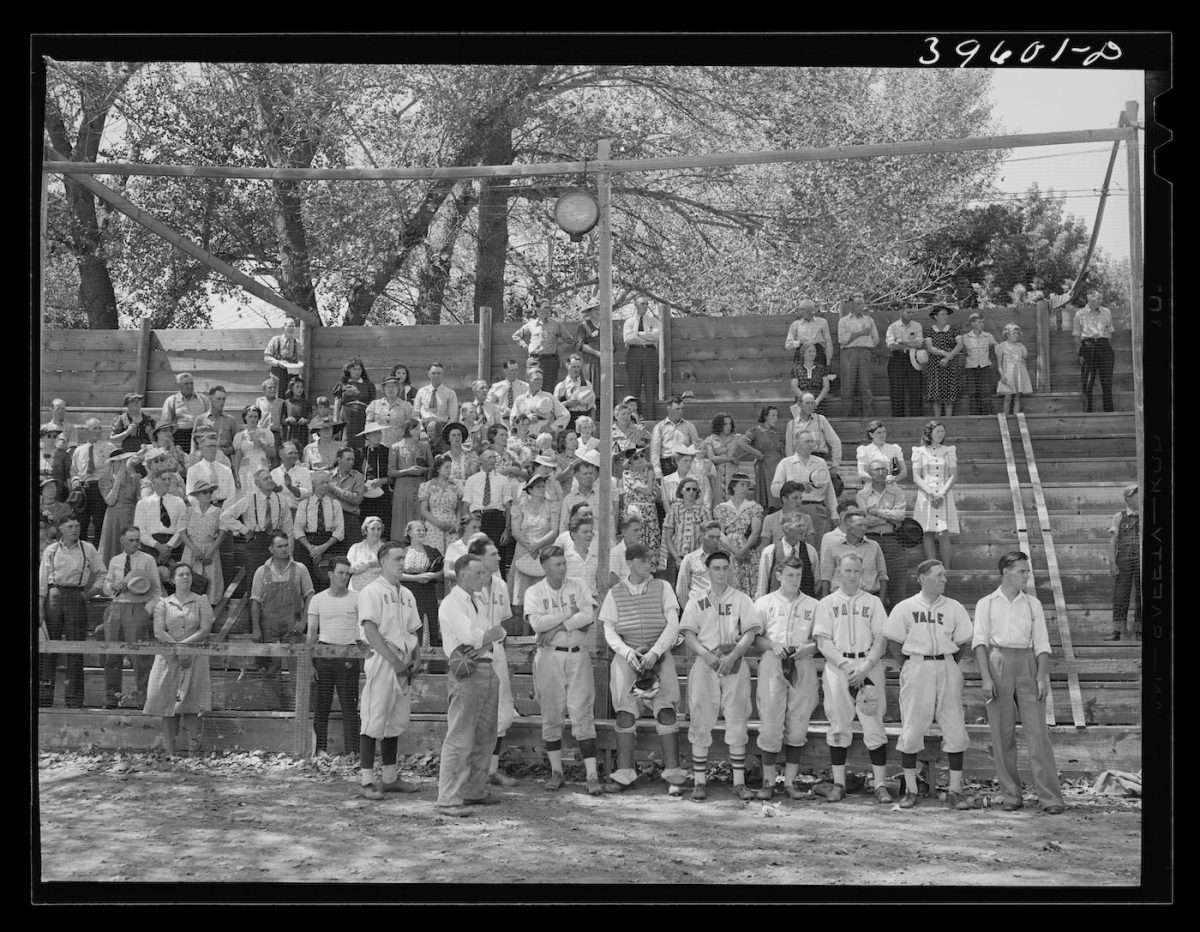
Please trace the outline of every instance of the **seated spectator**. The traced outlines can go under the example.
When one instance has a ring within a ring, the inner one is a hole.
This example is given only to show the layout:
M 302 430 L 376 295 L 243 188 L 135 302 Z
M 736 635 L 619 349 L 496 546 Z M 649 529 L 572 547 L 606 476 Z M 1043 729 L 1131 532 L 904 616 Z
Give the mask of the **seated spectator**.
M 367 422 L 367 406 L 360 399 L 358 390 L 356 386 L 348 384 L 344 388 L 338 418 L 343 425 L 341 444 L 350 446 L 355 452 L 357 456 L 363 445 L 362 439 L 359 435 Z
M 578 449 L 582 451 L 590 450 L 599 452 L 599 440 L 595 436 L 596 423 L 591 416 L 580 416 L 574 426 L 578 436 Z
M 185 489 L 188 495 L 192 494 L 200 481 L 206 481 L 214 486 L 212 501 L 220 509 L 227 501 L 231 502 L 238 496 L 232 469 L 219 461 L 220 454 L 216 432 L 209 432 L 204 434 L 199 442 L 199 450 L 200 458 L 187 469 Z M 194 561 L 184 560 L 190 564 Z
M 503 414 L 499 405 L 490 400 L 490 385 L 485 381 L 481 379 L 473 382 L 471 386 L 472 394 L 472 402 L 477 412 L 477 418 L 484 428 L 493 424 L 499 424 L 504 422 Z M 460 419 L 462 416 L 462 411 L 460 407 Z
M 223 386 L 218 385 L 211 388 L 208 393 L 210 407 L 207 412 L 195 418 L 193 424 L 193 440 L 190 452 L 197 452 L 196 434 L 206 430 L 216 431 L 219 449 L 229 462 L 227 464 L 233 468 L 232 462 L 235 452 L 233 440 L 239 429 L 238 422 L 224 411 L 227 398 L 227 393 Z
M 348 360 L 343 369 L 340 379 L 333 386 L 330 393 L 333 397 L 335 403 L 340 404 L 345 386 L 352 384 L 359 390 L 359 400 L 368 405 L 376 398 L 375 386 L 366 370 L 362 359 L 356 356 Z M 327 414 L 332 420 L 337 420 L 339 414 L 336 408 Z
M 199 753 L 201 733 L 199 715 L 213 708 L 208 656 L 157 654 L 150 672 L 144 714 L 162 716 L 164 751 L 174 756 L 182 717 L 195 716 L 193 729 L 183 726 L 184 733 L 189 735 L 189 752 Z M 212 608 L 208 600 L 191 591 L 192 571 L 188 564 L 180 563 L 173 569 L 174 592 L 157 602 L 152 610 L 155 639 L 185 645 L 203 643 L 210 635 L 213 622 Z
M 308 423 L 312 413 L 312 403 L 305 393 L 306 387 L 303 379 L 296 377 L 287 382 L 287 388 L 283 400 L 282 438 L 284 442 L 294 441 L 302 447 L 309 442 Z
M 317 680 L 314 714 L 315 754 L 327 753 L 329 715 L 335 690 L 342 713 L 343 749 L 346 754 L 357 756 L 359 748 L 358 691 L 362 664 L 360 659 L 352 657 L 317 657 L 312 658 Z M 309 601 L 307 612 L 307 642 L 310 647 L 319 644 L 342 646 L 355 645 L 358 641 L 357 593 L 350 591 L 351 566 L 345 557 L 337 556 L 330 563 L 330 584 L 327 590 L 315 594 Z
M 299 503 L 312 494 L 312 471 L 300 461 L 300 449 L 296 441 L 286 441 L 281 449 L 281 464 L 270 471 L 270 478 L 283 496 L 294 518 Z
M 870 463 L 872 459 L 880 457 L 886 458 L 890 464 L 888 482 L 899 482 L 909 475 L 902 450 L 897 444 L 887 443 L 887 430 L 882 421 L 874 420 L 868 424 L 866 435 L 867 443 L 857 447 L 857 473 L 864 484 L 871 481 Z
M 401 439 L 403 425 L 414 416 L 414 410 L 411 404 L 401 397 L 402 382 L 396 376 L 388 376 L 382 383 L 383 396 L 372 401 L 365 410 L 365 416 L 368 421 L 385 426 L 382 443 L 389 448 Z
M 254 640 L 264 643 L 278 642 L 296 644 L 306 638 L 307 607 L 315 591 L 308 568 L 291 557 L 291 538 L 281 530 L 271 536 L 270 559 L 255 570 L 251 587 L 251 621 Z M 273 694 L 275 708 L 281 710 L 295 709 L 294 684 L 282 675 L 292 662 L 282 657 L 265 657 L 260 664 L 264 671 L 263 683 Z
M 255 405 L 247 405 L 243 410 L 244 428 L 235 435 L 233 442 L 234 449 L 233 468 L 238 479 L 239 486 L 244 493 L 254 486 L 254 475 L 260 469 L 270 469 L 277 450 L 273 434 L 260 426 L 261 412 Z
M 123 452 L 137 452 L 144 445 L 151 444 L 155 421 L 142 411 L 143 396 L 138 393 L 127 393 L 124 398 L 124 409 L 114 420 L 109 440 L 119 445 Z
M 313 438 L 303 451 L 302 461 L 310 470 L 325 469 L 332 469 L 336 467 L 336 457 L 341 444 L 334 436 L 333 422 L 317 415 L 309 423 L 310 436 Z
M 442 431 L 446 425 L 458 420 L 458 399 L 456 393 L 448 386 L 443 384 L 444 368 L 440 362 L 433 362 L 428 369 L 429 383 L 418 390 L 414 404 L 415 416 L 421 420 L 423 429 L 433 452 L 438 453 L 442 452 Z
M 67 422 L 68 407 L 62 399 L 55 398 L 51 404 L 51 416 L 49 421 L 40 426 L 44 429 L 58 431 L 58 440 L 63 451 L 71 451 L 78 443 L 76 426 Z
M 40 441 L 39 476 L 40 480 L 52 479 L 57 482 L 56 492 L 61 500 L 65 500 L 69 488 L 70 458 L 67 452 L 61 445 L 62 431 L 57 427 L 42 425 L 39 432 Z
M 179 372 L 176 377 L 179 391 L 166 399 L 161 412 L 160 425 L 171 424 L 174 431 L 174 446 L 184 450 L 191 449 L 191 432 L 195 425 L 195 420 L 210 409 L 210 403 L 206 395 L 195 392 L 192 374 L 188 372 Z
M 567 359 L 567 376 L 555 385 L 553 393 L 555 398 L 562 403 L 569 413 L 568 427 L 573 427 L 579 418 L 592 415 L 596 407 L 597 401 L 592 385 L 584 378 L 582 355 L 573 352 Z
M 570 414 L 564 405 L 550 393 L 542 390 L 543 376 L 541 369 L 531 369 L 527 374 L 529 385 L 527 393 L 517 398 L 514 406 L 512 420 L 515 431 L 518 418 L 525 416 L 530 422 L 529 432 L 533 437 L 546 430 L 556 433 L 566 427 L 570 419 Z
M 893 604 L 907 598 L 906 565 L 903 548 L 895 536 L 896 529 L 905 518 L 907 508 L 905 491 L 895 483 L 886 481 L 890 475 L 890 462 L 881 454 L 875 454 L 870 461 L 871 482 L 857 493 L 856 504 L 866 517 L 866 537 L 880 545 L 886 564 L 890 583 L 888 587 L 889 599 L 883 601 L 889 612 Z
M 300 502 L 296 512 L 294 538 L 298 546 L 295 551 L 299 561 L 307 567 L 315 585 L 321 588 L 327 588 L 329 562 L 333 557 L 344 553 L 345 519 L 341 505 L 337 498 L 330 493 L 331 474 L 323 469 L 312 474 L 312 494 Z
M 641 427 L 646 426 L 639 410 L 640 401 L 636 396 L 630 395 L 622 399 L 621 404 L 627 407 L 630 413 L 631 421 Z M 649 428 L 647 428 L 647 437 L 649 437 Z
M 496 405 L 499 410 L 502 421 L 509 422 L 515 406 L 516 399 L 528 392 L 528 383 L 519 379 L 520 365 L 516 359 L 510 358 L 503 363 L 504 378 L 491 386 L 486 400 Z
M 279 385 L 273 376 L 262 382 L 263 395 L 256 399 L 255 404 L 261 414 L 259 426 L 264 429 L 270 430 L 274 438 L 276 449 L 281 445 L 283 438 L 284 402 L 279 395 Z
M 822 583 L 822 597 L 838 587 L 835 572 L 841 565 L 841 557 L 848 553 L 856 553 L 863 563 L 860 587 L 884 600 L 888 586 L 887 567 L 879 543 L 866 538 L 866 516 L 856 506 L 844 507 L 840 527 L 830 531 L 822 539 L 820 550 L 820 563 Z
M 643 447 L 648 446 L 650 438 L 649 432 L 633 419 L 633 407 L 627 403 L 623 403 L 615 407 L 613 413 L 614 421 L 612 433 L 612 442 L 615 465 L 619 454 L 623 454 L 636 447 Z
M 58 480 L 51 478 L 45 478 L 40 481 L 39 513 L 51 522 L 56 525 L 66 518 L 75 515 L 74 509 L 69 505 L 58 500 Z M 103 534 L 100 542 L 103 542 Z
M 382 518 L 372 515 L 364 519 L 361 526 L 362 539 L 350 547 L 347 556 L 351 570 L 350 588 L 357 593 L 380 575 L 381 569 L 378 557 L 378 552 L 383 543 L 384 522 Z
M 270 367 L 270 371 L 280 389 L 287 387 L 293 378 L 300 377 L 303 370 L 303 347 L 297 336 L 297 325 L 294 319 L 286 318 L 283 324 L 282 333 L 271 338 L 264 352 L 264 362 Z M 282 425 L 272 424 L 267 426 L 273 429 Z
M 809 524 L 806 515 L 798 512 L 790 512 L 782 516 L 780 523 L 782 534 L 780 538 L 761 551 L 755 598 L 759 598 L 779 588 L 779 581 L 776 575 L 776 569 L 783 566 L 786 560 L 795 559 L 801 563 L 802 569 L 800 591 L 815 598 L 820 588 L 819 560 L 818 551 L 806 540 Z

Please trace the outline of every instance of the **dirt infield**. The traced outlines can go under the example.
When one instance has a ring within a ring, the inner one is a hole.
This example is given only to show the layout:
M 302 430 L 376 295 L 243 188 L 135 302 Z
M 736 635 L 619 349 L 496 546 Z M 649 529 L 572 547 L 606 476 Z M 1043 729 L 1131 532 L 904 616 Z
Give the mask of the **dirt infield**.
M 587 797 L 579 764 L 568 766 L 568 785 L 557 793 L 546 793 L 537 769 L 526 767 L 516 789 L 491 788 L 503 801 L 463 820 L 436 813 L 436 759 L 406 760 L 405 777 L 421 784 L 423 792 L 372 802 L 354 796 L 357 771 L 347 758 L 300 761 L 283 755 L 239 754 L 170 761 L 148 754 L 43 753 L 38 760 L 42 879 L 49 881 L 191 881 L 545 883 L 712 883 L 1056 886 L 1135 885 L 1139 882 L 1142 822 L 1139 802 L 1090 795 L 1079 786 L 1067 788 L 1068 811 L 1059 817 L 1042 814 L 1030 797 L 1020 813 L 989 809 L 955 813 L 931 798 L 909 812 L 890 808 L 861 793 L 836 804 L 815 801 L 740 802 L 727 783 L 712 783 L 706 803 L 668 797 L 660 779 L 615 796 Z

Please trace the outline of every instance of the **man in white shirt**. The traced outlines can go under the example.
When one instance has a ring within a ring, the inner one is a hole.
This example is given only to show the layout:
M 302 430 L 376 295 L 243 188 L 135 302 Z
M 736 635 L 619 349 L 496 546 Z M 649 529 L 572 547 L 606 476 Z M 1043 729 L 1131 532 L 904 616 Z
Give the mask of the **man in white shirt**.
M 328 581 L 328 563 L 331 558 L 342 553 L 342 545 L 345 539 L 345 519 L 340 502 L 329 493 L 330 474 L 321 469 L 313 474 L 313 494 L 302 501 L 297 509 L 294 530 L 295 541 L 300 548 L 297 552 L 302 563 L 309 568 L 318 587 L 322 586 Z
M 906 659 L 901 673 L 899 703 L 903 728 L 897 746 L 902 758 L 906 789 L 900 803 L 901 808 L 912 808 L 917 802 L 917 754 L 924 750 L 924 736 L 930 725 L 936 722 L 942 734 L 942 750 L 948 755 L 950 774 L 946 805 L 962 811 L 972 807 L 962 796 L 963 754 L 969 745 L 964 716 L 962 694 L 963 677 L 957 661 L 965 654 L 960 649 L 971 641 L 973 633 L 972 623 L 961 603 L 944 596 L 947 574 L 940 561 L 926 560 L 916 568 L 921 593 L 897 603 L 884 626 L 885 636 L 899 644 Z
M 839 437 L 826 417 L 816 412 L 816 398 L 810 393 L 804 393 L 796 404 L 792 405 L 789 410 L 792 415 L 785 428 L 785 454 L 789 456 L 796 452 L 796 441 L 799 436 L 807 434 L 811 440 L 813 453 L 820 455 L 835 469 L 839 466 L 842 456 L 842 444 Z
M 819 698 L 815 663 L 816 645 L 812 635 L 818 601 L 801 590 L 804 568 L 796 557 L 789 557 L 773 566 L 774 590 L 758 598 L 754 605 L 765 627 L 753 645 L 762 651 L 757 678 L 757 705 L 761 721 L 757 742 L 763 765 L 762 786 L 756 798 L 769 801 L 774 793 L 775 777 L 781 751 L 785 761 L 785 788 L 792 800 L 806 795 L 796 785 L 802 749 L 806 742 L 811 717 Z
M 165 565 L 168 559 L 180 559 L 183 547 L 179 534 L 186 528 L 189 507 L 186 501 L 168 492 L 168 473 L 158 472 L 151 475 L 153 493 L 147 497 L 140 499 L 135 506 L 134 523 L 140 530 L 140 539 L 143 551 L 156 559 L 159 565 Z
M 357 657 L 333 657 L 313 656 L 312 661 L 317 682 L 314 710 L 315 753 L 319 754 L 327 751 L 329 715 L 335 690 L 342 713 L 343 754 L 359 757 L 358 689 L 362 663 Z M 357 645 L 358 641 L 358 593 L 348 590 L 352 570 L 346 557 L 338 556 L 332 559 L 329 574 L 330 588 L 311 597 L 307 609 L 307 644 L 311 647 L 318 644 L 341 646 Z
M 885 649 L 885 611 L 879 598 L 861 590 L 862 560 L 855 552 L 842 554 L 837 569 L 838 588 L 819 601 L 813 632 L 819 650 L 825 658 L 823 677 L 824 709 L 830 723 L 827 735 L 834 786 L 826 798 L 830 803 L 844 799 L 847 750 L 853 739 L 852 722 L 858 717 L 873 770 L 876 800 L 891 805 L 892 799 L 885 785 L 887 738 L 883 722 L 885 699 L 885 676 L 881 659 Z
M 1073 334 L 1080 364 L 1082 391 L 1086 400 L 1086 412 L 1093 412 L 1093 390 L 1097 374 L 1100 379 L 1103 408 L 1104 412 L 1112 412 L 1114 408 L 1112 389 L 1112 379 L 1114 363 L 1114 353 L 1109 339 L 1114 331 L 1111 313 L 1107 308 L 1101 306 L 1102 292 L 1093 288 L 1087 293 L 1087 305 L 1076 312 L 1074 320 Z
M 620 541 L 611 548 L 609 561 L 610 573 L 610 586 L 615 585 L 618 581 L 625 582 L 629 574 L 629 568 L 627 554 L 629 548 L 640 541 L 642 523 L 640 518 L 635 514 L 631 513 L 621 519 L 619 525 Z
M 794 559 L 801 565 L 802 575 L 800 590 L 815 599 L 820 592 L 819 557 L 817 550 L 804 539 L 810 525 L 807 516 L 798 512 L 791 512 L 784 515 L 780 523 L 782 537 L 764 549 L 760 556 L 759 579 L 755 597 L 760 599 L 779 586 L 778 569 L 788 561 Z
M 569 523 L 570 539 L 563 552 L 567 562 L 567 577 L 581 580 L 594 600 L 596 599 L 597 585 L 598 556 L 594 541 L 594 523 L 590 514 L 585 516 L 577 516 Z
M 47 640 L 84 641 L 88 634 L 85 601 L 99 589 L 106 569 L 93 544 L 80 540 L 80 523 L 72 514 L 59 523 L 60 540 L 51 542 L 43 553 L 39 569 L 39 606 L 41 610 L 41 623 Z M 82 654 L 65 655 L 66 672 L 65 703 L 68 708 L 82 708 L 84 696 L 84 658 Z M 61 654 L 42 654 L 39 665 L 39 707 L 53 706 L 58 663 Z
M 816 362 L 828 368 L 832 355 L 832 342 L 827 322 L 824 318 L 815 318 L 816 306 L 812 299 L 804 298 L 799 301 L 796 310 L 799 318 L 791 324 L 785 342 L 785 348 L 799 351 L 808 344 L 814 344 L 817 348 Z M 802 352 L 796 352 L 797 359 L 802 359 Z
M 397 762 L 398 738 L 409 726 L 411 718 L 411 681 L 421 668 L 421 623 L 414 595 L 400 583 L 404 565 L 404 546 L 397 542 L 385 542 L 378 551 L 381 574 L 358 593 L 359 637 L 373 649 L 364 662 L 365 680 L 360 698 L 360 795 L 366 799 L 381 800 L 386 792 L 417 792 L 419 787 L 399 778 Z M 376 742 L 381 744 L 382 782 L 378 785 L 373 781 Z
M 651 433 L 650 450 L 650 460 L 656 476 L 660 480 L 665 476 L 675 471 L 675 456 L 684 447 L 696 447 L 700 441 L 697 430 L 691 422 L 684 419 L 684 401 L 681 395 L 672 395 L 668 402 L 667 415 L 665 419 L 656 423 Z
M 729 750 L 735 794 L 742 799 L 753 798 L 745 783 L 745 761 L 751 700 L 750 670 L 741 660 L 763 627 L 757 611 L 748 595 L 730 586 L 731 563 L 729 555 L 717 549 L 706 556 L 705 563 L 710 579 L 710 589 L 701 598 L 688 600 L 678 628 L 691 651 L 696 655 L 688 675 L 689 739 L 692 751 L 694 787 L 692 801 L 704 801 L 708 752 L 712 742 L 711 733 L 719 718 L 725 721 L 725 740 Z
M 597 399 L 592 386 L 584 379 L 582 355 L 573 352 L 567 359 L 567 377 L 555 385 L 553 396 L 563 404 L 569 415 L 567 429 L 573 429 L 578 418 L 591 415 L 596 407 Z
M 246 579 L 253 579 L 256 571 L 270 556 L 271 538 L 275 531 L 280 530 L 291 539 L 294 527 L 292 513 L 283 494 L 277 491 L 267 468 L 260 468 L 254 475 L 255 486 L 231 505 L 226 505 L 221 517 L 221 528 L 244 540 L 243 551 L 243 564 Z
M 849 314 L 839 320 L 838 327 L 842 374 L 842 392 L 843 414 L 847 417 L 871 418 L 873 414 L 872 375 L 873 349 L 880 342 L 874 319 L 864 314 L 864 308 L 855 302 Z
M 197 483 L 203 481 L 211 482 L 217 487 L 213 497 L 213 504 L 219 507 L 236 499 L 237 495 L 233 473 L 230 467 L 216 461 L 220 451 L 216 433 L 211 432 L 204 435 L 199 441 L 199 453 L 201 458 L 188 468 L 186 479 L 186 491 L 188 495 L 192 494 Z
M 659 345 L 661 338 L 661 323 L 655 314 L 649 312 L 649 300 L 644 296 L 638 296 L 635 300 L 635 313 L 624 320 L 622 332 L 626 352 L 625 361 L 630 392 L 638 398 L 639 411 L 644 419 L 653 422 L 655 401 L 658 395 Z
M 504 423 L 504 417 L 499 405 L 489 399 L 490 388 L 487 382 L 481 379 L 472 383 L 471 388 L 473 397 L 472 401 L 476 407 L 478 419 L 485 427 Z
M 800 510 L 809 516 L 813 529 L 815 539 L 819 542 L 830 527 L 832 515 L 836 514 L 837 500 L 833 490 L 828 466 L 825 460 L 812 454 L 812 440 L 806 432 L 796 438 L 796 453 L 781 460 L 776 469 L 770 488 L 771 495 L 777 497 L 781 494 L 784 483 L 790 481 L 800 486 L 802 491 Z
M 707 565 L 707 557 L 718 549 L 722 535 L 721 524 L 713 519 L 700 524 L 700 547 L 684 555 L 680 563 L 675 590 L 677 598 L 680 604 L 686 605 L 688 601 L 702 598 L 708 591 L 711 585 Z
M 98 546 L 107 505 L 99 489 L 99 478 L 106 469 L 109 457 L 118 450 L 110 441 L 101 439 L 101 422 L 95 418 L 89 418 L 79 432 L 82 441 L 72 454 L 70 481 L 72 489 L 83 491 L 85 498 L 83 510 L 78 512 L 81 524 L 81 538 L 86 539 L 90 538 L 94 546 Z
M 1045 722 L 1045 701 L 1050 692 L 1049 665 L 1051 651 L 1042 605 L 1026 591 L 1030 573 L 1029 556 L 1019 551 L 1010 551 L 1000 558 L 1001 587 L 977 602 L 972 645 L 981 676 L 997 778 L 1004 797 L 1003 809 L 1013 811 L 1023 807 L 1016 749 L 1016 715 L 1019 708 L 1022 729 L 1027 738 L 1030 769 L 1043 812 L 1059 815 L 1064 809 L 1054 752 Z
M 453 666 L 447 677 L 449 700 L 446 731 L 440 759 L 437 807 L 440 814 L 463 816 L 471 814 L 466 806 L 499 803 L 499 798 L 488 794 L 488 762 L 496 741 L 499 686 L 497 674 L 493 667 L 493 644 L 504 638 L 503 626 L 491 623 L 489 607 L 481 603 L 477 596 L 488 575 L 482 559 L 469 552 L 458 559 L 455 570 L 456 584 L 438 608 L 438 623 L 442 634 L 443 648 L 449 658 L 459 653 L 470 660 L 458 673 Z
M 848 507 L 843 513 L 841 527 L 831 531 L 822 538 L 820 550 L 820 572 L 823 594 L 828 594 L 836 585 L 835 575 L 841 556 L 847 553 L 856 553 L 862 561 L 859 585 L 864 591 L 878 596 L 882 602 L 887 600 L 888 580 L 888 571 L 881 547 L 877 542 L 866 538 L 866 517 L 858 507 Z
M 152 640 L 152 621 L 150 613 L 155 602 L 164 597 L 155 559 L 140 550 L 140 529 L 132 525 L 123 529 L 121 535 L 121 552 L 112 557 L 102 585 L 103 593 L 113 599 L 104 617 L 105 640 L 126 643 Z M 106 709 L 119 708 L 122 693 L 123 654 L 108 654 L 104 662 L 105 675 Z M 130 698 L 137 707 L 144 705 L 150 672 L 154 658 L 150 655 L 130 655 L 135 677 L 135 692 Z
M 494 404 L 498 407 L 502 422 L 508 423 L 517 398 L 528 392 L 528 383 L 519 379 L 520 364 L 516 359 L 510 358 L 505 360 L 503 367 L 505 378 L 493 384 L 488 393 L 486 401 Z
M 496 470 L 498 458 L 496 450 L 486 449 L 480 454 L 480 469 L 466 479 L 463 489 L 463 505 L 471 512 L 478 511 L 481 516 L 480 530 L 501 548 L 508 543 L 511 536 L 510 510 L 514 496 L 512 482 Z M 506 572 L 508 566 L 504 566 L 501 572 Z
M 662 745 L 665 779 L 673 788 L 686 781 L 686 772 L 679 766 L 677 710 L 680 694 L 672 650 L 678 633 L 679 609 L 674 593 L 666 582 L 652 577 L 653 555 L 642 543 L 631 543 L 627 552 L 629 573 L 609 590 L 599 614 L 606 641 L 614 654 L 610 667 L 610 693 L 615 714 L 615 731 L 617 738 L 617 767 L 604 786 L 605 792 L 619 792 L 633 783 L 637 776 L 634 759 L 637 720 L 642 702 L 650 706 Z
M 910 352 L 924 348 L 924 338 L 922 325 L 913 319 L 916 309 L 912 305 L 901 308 L 901 317 L 889 325 L 885 334 L 885 342 L 890 353 L 887 367 L 892 418 L 921 416 L 923 410 L 922 389 L 922 372 L 913 366 Z
M 292 439 L 284 443 L 281 449 L 281 464 L 271 471 L 270 475 L 273 482 L 278 487 L 294 517 L 301 501 L 308 498 L 312 493 L 312 471 L 300 461 L 301 453 L 300 445 Z
M 429 384 L 418 389 L 414 403 L 415 415 L 421 422 L 434 452 L 440 452 L 446 447 L 441 433 L 447 424 L 458 421 L 458 413 L 459 403 L 455 392 L 443 384 L 444 368 L 440 362 L 432 362 L 428 369 Z
M 528 391 L 516 399 L 513 411 L 513 417 L 524 415 L 530 419 L 529 437 L 534 437 L 543 432 L 551 432 L 556 433 L 566 427 L 570 419 L 570 414 L 565 406 L 554 395 L 542 390 L 543 382 L 543 372 L 539 369 L 530 369 L 527 374 L 529 381 Z
M 590 654 L 587 645 L 595 615 L 595 599 L 582 581 L 568 577 L 566 559 L 562 548 L 551 546 L 542 550 L 539 558 L 546 575 L 525 593 L 524 603 L 526 619 L 537 637 L 538 647 L 534 663 L 535 686 L 542 713 L 542 735 L 553 772 L 545 787 L 554 792 L 565 783 L 562 767 L 562 737 L 565 712 L 569 714 L 573 736 L 577 742 L 586 768 L 588 794 L 599 796 L 603 791 L 597 772 L 594 715 L 594 682 Z
M 173 436 L 175 445 L 184 451 L 191 448 L 191 433 L 194 426 L 195 419 L 209 410 L 210 404 L 206 395 L 195 392 L 193 377 L 190 372 L 179 372 L 176 377 L 179 391 L 166 399 L 162 408 L 160 423 L 173 424 L 174 432 Z
M 598 489 L 595 484 L 599 473 L 599 455 L 596 450 L 580 452 L 575 465 L 575 477 L 580 491 L 568 493 L 563 499 L 559 522 L 560 531 L 568 530 L 572 507 L 580 502 L 586 502 L 590 507 L 594 520 L 604 520 L 604 510 L 600 506 Z M 617 517 L 617 502 L 615 494 L 608 510 L 608 519 L 614 523 L 609 526 L 615 526 Z

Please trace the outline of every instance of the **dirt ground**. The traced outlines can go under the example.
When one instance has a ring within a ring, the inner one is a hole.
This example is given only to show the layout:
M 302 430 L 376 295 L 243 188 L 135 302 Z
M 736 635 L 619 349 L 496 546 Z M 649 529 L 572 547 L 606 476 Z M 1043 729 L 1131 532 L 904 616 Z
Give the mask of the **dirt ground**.
M 710 782 L 707 802 L 668 797 L 663 781 L 646 779 L 620 796 L 588 797 L 580 764 L 567 765 L 568 785 L 555 794 L 544 791 L 545 768 L 516 765 L 522 783 L 514 789 L 493 788 L 502 804 L 478 808 L 479 817 L 446 818 L 436 812 L 436 758 L 405 758 L 402 774 L 422 786 L 422 792 L 373 802 L 356 797 L 357 772 L 349 758 L 301 760 L 261 752 L 168 760 L 152 754 L 48 752 L 38 758 L 42 880 L 51 881 L 170 881 L 574 883 L 722 883 L 1054 886 L 1135 885 L 1140 881 L 1141 801 L 1090 795 L 1083 780 L 1065 786 L 1069 809 L 1061 816 L 1046 816 L 1027 795 L 1025 810 L 1008 813 L 996 808 L 956 812 L 929 798 L 909 812 L 881 805 L 864 792 L 834 805 L 818 800 L 741 803 L 726 782 Z

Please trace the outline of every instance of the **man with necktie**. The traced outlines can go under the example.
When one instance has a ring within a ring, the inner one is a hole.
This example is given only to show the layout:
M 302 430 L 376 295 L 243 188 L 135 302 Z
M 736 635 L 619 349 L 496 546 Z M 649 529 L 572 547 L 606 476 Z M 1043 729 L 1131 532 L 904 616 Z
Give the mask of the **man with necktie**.
M 97 418 L 89 418 L 80 432 L 86 441 L 76 447 L 71 460 L 71 486 L 73 490 L 82 491 L 84 495 L 83 509 L 76 509 L 80 519 L 82 539 L 90 537 L 93 545 L 98 546 L 103 524 L 106 505 L 99 488 L 99 477 L 106 467 L 110 456 L 116 451 L 115 445 L 108 441 L 100 439 L 101 423 Z
M 622 333 L 626 351 L 626 366 L 630 392 L 637 397 L 640 412 L 644 420 L 653 422 L 658 388 L 658 369 L 659 343 L 661 339 L 661 324 L 653 314 L 649 314 L 649 300 L 644 296 L 639 296 L 635 301 L 635 313 L 624 321 Z
M 443 383 L 444 369 L 442 363 L 434 361 L 428 368 L 429 384 L 418 390 L 415 401 L 415 416 L 420 420 L 428 438 L 433 452 L 440 453 L 446 446 L 441 434 L 446 424 L 457 421 L 459 405 L 456 393 Z
M 140 529 L 132 525 L 123 529 L 121 535 L 122 552 L 111 558 L 102 588 L 103 593 L 113 599 L 104 618 L 104 640 L 125 643 L 152 640 L 151 607 L 163 594 L 155 559 L 141 550 Z M 105 708 L 114 709 L 119 708 L 122 692 L 123 654 L 108 654 L 105 659 Z M 139 708 L 144 704 L 153 657 L 149 655 L 130 655 L 135 677 L 135 692 L 129 698 L 134 706 Z
M 313 494 L 302 502 L 297 509 L 294 531 L 295 542 L 299 545 L 296 551 L 301 563 L 308 567 L 317 587 L 323 589 L 328 588 L 328 565 L 331 558 L 340 553 L 345 534 L 343 513 L 340 502 L 329 493 L 330 473 L 322 470 L 313 473 Z
M 268 470 L 262 467 L 254 475 L 255 488 L 222 511 L 221 528 L 229 531 L 244 542 L 242 550 L 246 581 L 251 580 L 257 569 L 270 557 L 271 537 L 278 530 L 291 537 L 293 529 L 293 517 L 286 499 L 272 481 Z
M 164 471 L 151 474 L 152 494 L 140 500 L 135 507 L 134 523 L 140 530 L 140 540 L 143 552 L 155 558 L 158 566 L 164 566 L 171 560 L 180 560 L 184 548 L 179 533 L 186 528 L 188 504 L 182 499 L 168 492 L 168 473 Z
M 47 639 L 81 641 L 87 637 L 86 600 L 98 589 L 105 567 L 93 544 L 80 540 L 80 523 L 76 517 L 70 516 L 59 523 L 60 539 L 51 543 L 43 553 L 39 571 L 39 605 L 41 609 L 41 621 Z M 40 659 L 38 707 L 50 707 L 53 703 L 59 656 L 65 656 L 67 675 L 65 690 L 65 704 L 71 708 L 82 708 L 84 693 L 83 654 L 62 655 L 43 654 Z
M 516 399 L 528 391 L 528 384 L 518 378 L 519 372 L 519 362 L 515 359 L 509 358 L 504 361 L 503 368 L 505 378 L 493 384 L 488 392 L 486 400 L 498 406 L 502 423 L 509 424 Z

